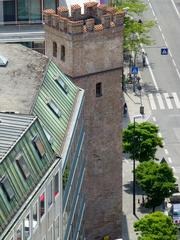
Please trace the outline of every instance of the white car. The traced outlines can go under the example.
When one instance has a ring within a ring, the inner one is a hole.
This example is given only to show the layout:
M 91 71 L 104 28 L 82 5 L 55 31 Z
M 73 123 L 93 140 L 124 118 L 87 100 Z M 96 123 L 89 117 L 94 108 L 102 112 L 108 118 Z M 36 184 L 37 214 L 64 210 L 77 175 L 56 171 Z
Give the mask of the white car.
M 0 67 L 3 66 L 4 67 L 8 64 L 8 60 L 3 56 L 0 55 Z

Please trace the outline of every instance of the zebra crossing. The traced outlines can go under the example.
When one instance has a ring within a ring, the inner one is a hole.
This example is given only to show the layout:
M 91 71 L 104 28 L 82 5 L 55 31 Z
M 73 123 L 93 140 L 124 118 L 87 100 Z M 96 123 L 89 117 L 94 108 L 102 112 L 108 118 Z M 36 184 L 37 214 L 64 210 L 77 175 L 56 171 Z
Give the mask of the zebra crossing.
M 164 110 L 168 109 L 172 110 L 173 109 L 180 109 L 180 95 L 178 96 L 179 95 L 175 92 L 173 92 L 169 93 L 166 92 L 162 93 L 149 93 L 148 96 L 149 102 L 152 110 L 160 110 L 158 109 Z

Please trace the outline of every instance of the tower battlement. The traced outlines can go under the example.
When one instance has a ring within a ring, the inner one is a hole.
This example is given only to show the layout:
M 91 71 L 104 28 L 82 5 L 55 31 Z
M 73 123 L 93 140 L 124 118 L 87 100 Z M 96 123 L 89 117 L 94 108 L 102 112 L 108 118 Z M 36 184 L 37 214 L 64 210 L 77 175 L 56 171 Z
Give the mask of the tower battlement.
M 106 5 L 102 4 L 98 5 L 98 3 L 94 2 L 88 2 L 84 4 L 84 14 L 81 13 L 81 7 L 77 4 L 71 6 L 71 16 L 70 16 L 68 8 L 64 7 L 58 7 L 57 12 L 51 9 L 47 9 L 43 11 L 44 16 L 44 20 L 45 24 L 60 31 L 70 34 L 80 34 L 85 32 L 102 31 L 105 29 L 118 27 L 122 27 L 125 13 L 123 12 L 117 12 L 115 8 L 111 7 L 107 7 Z

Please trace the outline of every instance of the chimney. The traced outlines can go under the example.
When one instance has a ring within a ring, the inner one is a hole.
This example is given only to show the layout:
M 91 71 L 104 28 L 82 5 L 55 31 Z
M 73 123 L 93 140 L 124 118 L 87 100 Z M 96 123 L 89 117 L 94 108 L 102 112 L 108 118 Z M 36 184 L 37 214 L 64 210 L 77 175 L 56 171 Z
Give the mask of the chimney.
M 75 4 L 71 6 L 71 15 L 72 19 L 76 21 L 76 20 L 80 20 L 81 18 L 81 9 L 80 5 L 76 4 Z
M 69 16 L 69 11 L 67 7 L 65 7 L 61 6 L 60 8 L 59 6 L 57 10 L 58 14 L 59 15 L 63 17 L 68 18 Z

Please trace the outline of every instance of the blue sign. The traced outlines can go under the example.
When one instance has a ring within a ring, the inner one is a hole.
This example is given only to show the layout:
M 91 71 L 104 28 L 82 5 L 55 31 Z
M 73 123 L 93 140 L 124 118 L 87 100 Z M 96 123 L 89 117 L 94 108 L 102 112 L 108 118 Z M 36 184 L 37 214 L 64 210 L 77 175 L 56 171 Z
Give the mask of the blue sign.
M 168 55 L 168 48 L 161 48 L 161 55 Z
M 134 67 L 136 66 L 132 67 L 132 74 L 138 74 L 138 67 Z

